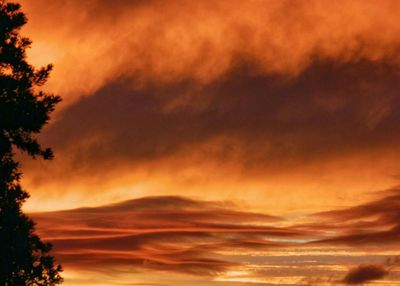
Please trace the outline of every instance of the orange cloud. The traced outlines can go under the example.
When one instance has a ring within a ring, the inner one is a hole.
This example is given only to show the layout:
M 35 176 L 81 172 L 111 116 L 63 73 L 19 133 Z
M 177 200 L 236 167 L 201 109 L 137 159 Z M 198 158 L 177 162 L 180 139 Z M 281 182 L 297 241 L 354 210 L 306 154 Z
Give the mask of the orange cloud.
M 50 193 L 57 197 L 60 183 L 66 194 L 73 197 L 50 204 L 53 208 L 60 203 L 71 202 L 65 208 L 76 207 L 77 201 L 81 205 L 89 197 L 92 204 L 97 205 L 106 202 L 152 194 L 177 194 L 183 192 L 189 196 L 197 196 L 198 192 L 211 199 L 238 199 L 260 204 L 265 208 L 278 208 L 303 212 L 303 208 L 321 210 L 321 204 L 341 205 L 344 198 L 356 203 L 366 200 L 360 194 L 368 190 L 383 188 L 396 184 L 398 170 L 399 117 L 396 111 L 400 107 L 398 71 L 385 64 L 364 62 L 337 67 L 331 64 L 313 65 L 292 81 L 278 77 L 249 75 L 246 71 L 237 71 L 225 79 L 200 88 L 191 84 L 177 84 L 166 87 L 149 86 L 140 90 L 131 89 L 129 81 L 121 80 L 108 85 L 92 95 L 72 105 L 59 114 L 58 120 L 46 129 L 41 138 L 44 144 L 54 148 L 56 159 L 50 165 L 39 162 L 23 162 L 27 168 L 25 177 L 34 196 L 30 202 L 41 201 L 35 205 L 42 208 Z M 92 197 L 93 187 L 98 195 L 96 203 Z M 309 197 L 306 202 L 298 200 L 298 196 Z M 178 105 L 174 105 L 177 98 L 181 100 Z M 190 101 L 185 97 L 190 93 Z
M 64 95 L 68 102 L 97 90 L 109 82 L 121 77 L 131 79 L 133 86 L 152 83 L 157 84 L 191 80 L 202 84 L 211 82 L 222 77 L 239 67 L 251 66 L 252 73 L 296 75 L 317 61 L 332 61 L 339 65 L 366 60 L 374 62 L 384 61 L 396 66 L 400 63 L 398 51 L 400 46 L 399 2 L 394 0 L 374 1 L 291 1 L 203 1 L 199 2 L 187 1 L 112 1 L 99 0 L 86 2 L 76 1 L 38 1 L 21 1 L 31 20 L 25 31 L 35 42 L 30 57 L 38 64 L 53 62 L 56 66 L 50 85 L 51 89 Z
M 339 210 L 328 211 L 315 214 L 311 217 L 318 218 L 320 222 L 302 226 L 305 230 L 310 229 L 317 229 L 328 232 L 326 237 L 312 243 L 319 243 L 333 245 L 343 245 L 363 247 L 375 247 L 384 246 L 388 249 L 395 249 L 399 247 L 400 225 L 400 215 L 398 211 L 400 207 L 400 192 L 398 188 L 394 188 L 384 192 L 382 197 L 363 204 Z M 333 234 L 328 234 L 330 230 Z
M 262 285 L 279 284 L 296 285 L 306 268 L 308 278 L 320 273 L 344 276 L 348 266 L 356 266 L 354 245 L 378 252 L 358 259 L 381 258 L 383 251 L 397 251 L 399 238 L 398 193 L 393 193 L 382 199 L 337 211 L 320 213 L 307 224 L 297 225 L 293 221 L 304 221 L 299 215 L 311 210 L 336 206 L 341 203 L 356 204 L 366 199 L 361 194 L 374 187 L 384 186 L 397 180 L 400 136 L 399 95 L 400 5 L 399 1 L 240 1 L 161 1 L 157 0 L 31 1 L 21 0 L 30 20 L 24 31 L 34 42 L 29 58 L 36 66 L 52 62 L 56 68 L 47 88 L 64 96 L 65 104 L 57 119 L 41 135 L 42 142 L 55 148 L 56 160 L 45 168 L 41 162 L 29 163 L 23 160 L 26 181 L 34 196 L 32 210 L 43 207 L 46 201 L 52 209 L 90 204 L 97 205 L 149 194 L 181 194 L 208 199 L 232 199 L 243 203 L 236 206 L 192 200 L 174 196 L 137 199 L 114 205 L 34 214 L 42 234 L 54 242 L 57 255 L 65 266 L 78 271 L 85 269 L 107 275 L 112 271 L 162 271 L 220 278 L 223 283 L 258 283 Z M 365 281 L 385 276 L 376 268 L 359 267 L 349 273 L 346 281 Z M 280 213 L 295 212 L 290 222 L 244 209 L 248 205 L 253 210 L 259 208 Z M 146 283 L 132 285 L 163 285 L 163 280 Z M 273 264 L 259 266 L 261 258 Z M 197 284 L 211 285 L 218 280 L 208 281 Z M 331 247 L 337 255 L 330 261 Z M 300 250 L 304 258 L 294 261 Z M 343 247 L 345 259 L 338 254 Z
M 396 249 L 392 247 L 392 252 L 386 252 L 389 243 L 399 244 L 379 230 L 387 225 L 387 217 L 392 216 L 393 223 L 398 223 L 398 206 L 384 209 L 381 203 L 396 200 L 397 193 L 353 208 L 321 214 L 316 214 L 308 219 L 315 219 L 307 225 L 294 225 L 272 216 L 268 215 L 237 210 L 236 206 L 226 202 L 199 201 L 175 196 L 146 197 L 106 206 L 45 213 L 33 213 L 32 217 L 38 222 L 38 229 L 41 235 L 54 243 L 56 256 L 68 271 L 89 271 L 93 274 L 100 273 L 111 275 L 115 278 L 126 273 L 136 272 L 154 273 L 158 271 L 203 277 L 205 285 L 218 285 L 218 281 L 232 282 L 236 281 L 264 283 L 269 286 L 268 281 L 287 281 L 286 285 L 307 285 L 298 282 L 298 277 L 304 277 L 303 281 L 313 281 L 314 277 L 334 283 L 361 284 L 372 280 L 383 279 L 398 263 L 398 259 L 391 258 Z M 355 228 L 353 224 L 362 224 L 366 209 L 368 214 L 382 218 L 371 225 L 369 233 L 363 228 Z M 341 248 L 343 241 L 343 234 L 350 231 L 353 237 L 364 237 L 363 241 L 347 239 L 349 247 Z M 387 264 L 371 264 L 354 267 L 361 261 L 374 263 L 381 260 L 388 257 Z M 373 232 L 380 237 L 380 241 L 372 241 L 374 248 L 368 247 L 369 240 Z M 328 217 L 332 215 L 336 218 L 332 221 L 321 224 L 321 217 Z M 349 219 L 350 213 L 355 213 L 359 220 Z M 182 280 L 176 284 L 181 285 Z M 112 281 L 108 278 L 104 281 Z
M 129 265 L 141 268 L 157 270 L 165 270 L 200 275 L 215 275 L 226 270 L 237 263 L 227 261 L 218 253 L 219 251 L 236 249 L 261 249 L 273 247 L 285 247 L 289 242 L 279 242 L 279 237 L 288 239 L 304 236 L 306 232 L 268 226 L 271 222 L 276 222 L 277 218 L 262 214 L 248 212 L 236 211 L 224 204 L 218 203 L 197 201 L 176 197 L 149 197 L 124 202 L 119 204 L 94 208 L 84 208 L 67 211 L 47 213 L 35 213 L 31 215 L 39 224 L 39 232 L 54 244 L 57 257 L 64 266 L 75 268 L 95 268 L 108 266 Z
M 237 192 L 250 192 L 256 197 L 270 198 L 270 193 L 274 193 L 271 205 L 298 210 L 305 208 L 296 200 L 298 188 L 312 198 L 306 202 L 318 201 L 338 205 L 342 198 L 350 196 L 345 189 L 349 181 L 360 191 L 351 193 L 351 199 L 363 200 L 358 195 L 362 190 L 388 187 L 395 182 L 398 140 L 399 72 L 398 68 L 399 46 L 398 1 L 339 1 L 203 1 L 199 3 L 191 1 L 110 1 L 23 1 L 22 5 L 30 20 L 24 31 L 34 42 L 29 58 L 36 64 L 55 63 L 55 70 L 47 88 L 61 94 L 64 99 L 64 109 L 44 132 L 43 141 L 56 150 L 56 161 L 44 172 L 35 172 L 47 166 L 27 164 L 26 181 L 33 192 L 32 209 L 44 206 L 43 194 L 56 193 L 61 182 L 70 198 L 57 203 L 69 208 L 85 201 L 94 185 L 102 195 L 108 191 L 107 201 L 143 195 L 147 192 L 169 194 L 186 190 L 192 195 L 201 188 L 243 199 Z M 329 185 L 329 200 L 317 195 L 323 184 Z M 280 199 L 280 192 L 292 194 L 286 199 Z M 377 162 L 373 169 L 359 166 Z

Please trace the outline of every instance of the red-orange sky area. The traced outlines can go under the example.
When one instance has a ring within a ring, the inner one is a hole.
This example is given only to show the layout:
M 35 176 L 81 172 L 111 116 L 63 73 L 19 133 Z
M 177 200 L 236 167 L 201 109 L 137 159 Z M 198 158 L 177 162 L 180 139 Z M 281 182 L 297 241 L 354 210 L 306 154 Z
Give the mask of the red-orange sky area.
M 63 96 L 63 102 L 39 137 L 42 143 L 53 148 L 56 156 L 52 162 L 33 161 L 21 155 L 25 186 L 32 195 L 24 209 L 34 213 L 42 236 L 54 241 L 56 254 L 65 266 L 66 285 L 156 285 L 160 286 L 245 285 L 327 285 L 350 284 L 395 285 L 399 280 L 396 262 L 385 261 L 399 254 L 399 199 L 395 186 L 399 184 L 400 130 L 400 0 L 324 1 L 223 0 L 219 1 L 103 0 L 80 1 L 76 0 L 20 0 L 29 20 L 22 32 L 33 40 L 28 59 L 37 66 L 53 63 L 55 67 L 45 89 Z

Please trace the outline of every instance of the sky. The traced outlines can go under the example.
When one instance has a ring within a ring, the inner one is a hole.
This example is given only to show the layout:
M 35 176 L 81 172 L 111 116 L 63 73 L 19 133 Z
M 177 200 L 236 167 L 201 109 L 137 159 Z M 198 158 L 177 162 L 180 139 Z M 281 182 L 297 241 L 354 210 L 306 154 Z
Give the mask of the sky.
M 40 236 L 54 244 L 54 254 L 64 267 L 65 285 L 210 286 L 333 285 L 397 285 L 400 280 L 399 256 L 400 158 L 400 94 L 400 2 L 395 0 L 314 1 L 234 0 L 209 1 L 113 0 L 68 1 L 20 0 L 29 22 L 20 32 L 33 40 L 27 59 L 37 67 L 52 63 L 55 68 L 43 90 L 60 95 L 63 99 L 49 123 L 38 136 L 43 145 L 53 147 L 55 159 L 51 161 L 31 160 L 22 154 L 23 184 L 32 196 L 23 208 L 35 219 Z

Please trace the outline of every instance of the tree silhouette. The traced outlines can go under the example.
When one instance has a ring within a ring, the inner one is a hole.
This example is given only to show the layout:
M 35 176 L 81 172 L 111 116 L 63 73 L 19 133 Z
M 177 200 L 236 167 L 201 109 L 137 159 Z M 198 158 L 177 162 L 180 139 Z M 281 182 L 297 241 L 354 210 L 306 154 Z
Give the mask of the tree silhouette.
M 21 176 L 19 163 L 14 160 L 14 150 L 21 150 L 33 157 L 52 158 L 52 153 L 50 149 L 42 149 L 34 135 L 40 132 L 49 119 L 49 114 L 53 111 L 56 104 L 60 101 L 59 97 L 44 93 L 36 90 L 48 80 L 51 65 L 37 70 L 26 61 L 26 50 L 31 44 L 30 40 L 20 35 L 19 30 L 28 21 L 22 11 L 19 4 L 8 3 L 4 0 L 0 0 L 0 285 L 27 285 L 31 286 L 42 285 L 58 285 L 63 281 L 60 275 L 61 267 L 55 263 L 54 258 L 50 255 L 51 245 L 43 242 L 35 232 L 33 221 L 23 214 L 21 206 L 30 195 L 19 185 Z

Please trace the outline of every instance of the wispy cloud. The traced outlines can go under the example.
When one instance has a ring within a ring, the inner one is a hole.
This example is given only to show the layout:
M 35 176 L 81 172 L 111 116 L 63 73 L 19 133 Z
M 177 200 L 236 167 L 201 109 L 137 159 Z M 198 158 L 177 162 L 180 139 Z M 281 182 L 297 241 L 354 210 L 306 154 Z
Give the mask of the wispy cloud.
M 40 233 L 47 239 L 54 243 L 56 254 L 65 267 L 72 269 L 85 269 L 109 274 L 113 271 L 120 273 L 142 270 L 149 271 L 161 271 L 211 277 L 219 277 L 217 281 L 266 281 L 270 274 L 272 281 L 281 275 L 282 271 L 286 272 L 285 284 L 297 283 L 296 277 L 309 277 L 301 283 L 311 282 L 318 268 L 324 269 L 319 276 L 320 281 L 336 281 L 335 283 L 359 284 L 369 281 L 383 279 L 396 265 L 391 259 L 386 263 L 355 266 L 358 262 L 373 259 L 371 263 L 384 259 L 385 255 L 379 254 L 383 250 L 387 250 L 388 245 L 398 245 L 398 241 L 381 229 L 399 223 L 396 219 L 398 212 L 396 202 L 399 192 L 391 190 L 385 197 L 356 207 L 316 214 L 311 217 L 315 221 L 302 225 L 282 226 L 288 223 L 277 217 L 258 213 L 243 211 L 231 203 L 223 202 L 200 201 L 176 196 L 160 197 L 147 197 L 101 207 L 85 208 L 47 213 L 36 213 L 31 215 L 38 223 Z M 359 221 L 364 226 L 363 219 L 370 216 L 380 218 L 371 224 L 368 232 L 363 228 L 355 227 Z M 362 245 L 374 245 L 370 256 L 360 255 L 355 247 Z M 257 266 L 257 254 L 260 258 L 270 259 L 270 263 Z M 343 251 L 348 254 L 342 257 L 339 245 L 347 245 Z M 246 257 L 247 264 L 234 257 Z M 392 256 L 396 246 L 386 255 Z M 381 203 L 392 202 L 392 207 Z M 296 261 L 298 255 L 304 259 Z M 350 272 L 345 273 L 350 265 Z M 357 259 L 351 260 L 352 255 Z
M 384 245 L 387 247 L 398 247 L 400 234 L 400 215 L 399 211 L 400 205 L 400 190 L 397 188 L 386 191 L 384 197 L 359 206 L 352 207 L 341 210 L 329 211 L 317 214 L 315 216 L 325 219 L 325 223 L 330 226 L 325 228 L 325 230 L 335 230 L 335 236 L 323 240 L 320 242 L 331 244 L 345 244 L 354 246 L 359 245 Z
M 230 267 L 237 264 L 225 259 L 219 252 L 224 251 L 259 249 L 267 249 L 273 247 L 283 247 L 289 244 L 286 240 L 292 238 L 304 236 L 306 232 L 270 226 L 272 222 L 278 222 L 278 218 L 262 214 L 233 210 L 223 204 L 190 200 L 179 197 L 149 197 L 125 202 L 115 205 L 93 208 L 85 208 L 51 213 L 33 214 L 34 219 L 39 222 L 39 230 L 42 235 L 54 243 L 57 256 L 65 266 L 94 268 L 120 265 L 125 266 L 129 265 L 140 268 L 171 271 L 202 275 L 213 275 L 225 271 Z

